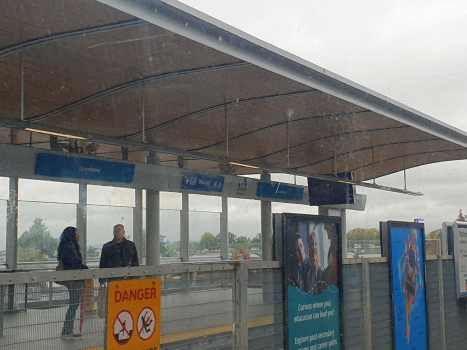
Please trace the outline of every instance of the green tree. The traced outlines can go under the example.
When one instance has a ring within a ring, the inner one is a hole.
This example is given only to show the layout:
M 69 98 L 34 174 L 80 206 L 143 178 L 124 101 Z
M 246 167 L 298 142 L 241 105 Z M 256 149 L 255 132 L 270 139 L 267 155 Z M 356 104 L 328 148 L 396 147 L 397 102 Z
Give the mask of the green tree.
M 43 253 L 50 258 L 53 258 L 56 254 L 59 242 L 59 240 L 52 237 L 44 221 L 40 218 L 36 218 L 31 225 L 28 230 L 23 232 L 23 233 L 18 240 L 18 248 L 27 250 L 28 249 L 32 249 Z M 38 261 L 36 260 L 29 260 L 32 261 Z
M 378 229 L 374 228 L 367 228 L 369 229 L 361 228 L 355 228 L 353 229 L 348 231 L 347 234 L 347 238 L 350 240 L 379 240 L 380 238 L 380 234 Z
M 44 253 L 33 248 L 19 248 L 18 251 L 18 261 L 24 262 L 43 261 L 47 261 L 48 259 L 47 255 Z
M 229 240 L 229 244 L 233 244 L 235 243 L 237 238 L 235 234 L 231 232 L 228 233 Z
M 98 257 L 99 255 L 99 254 L 95 247 L 89 246 L 87 252 L 87 256 L 90 257 Z
M 236 243 L 243 244 L 247 244 L 251 242 L 250 238 L 245 236 L 241 236 L 236 239 Z
M 251 243 L 261 243 L 262 239 L 262 237 L 261 233 L 258 233 L 252 240 L 251 238 Z
M 180 241 L 176 241 L 169 244 L 168 243 L 166 247 L 167 249 L 167 256 L 172 257 L 180 254 Z
M 211 250 L 216 250 L 220 249 L 220 240 L 210 232 L 205 232 L 201 237 L 199 244 L 199 249 L 204 250 L 202 249 Z

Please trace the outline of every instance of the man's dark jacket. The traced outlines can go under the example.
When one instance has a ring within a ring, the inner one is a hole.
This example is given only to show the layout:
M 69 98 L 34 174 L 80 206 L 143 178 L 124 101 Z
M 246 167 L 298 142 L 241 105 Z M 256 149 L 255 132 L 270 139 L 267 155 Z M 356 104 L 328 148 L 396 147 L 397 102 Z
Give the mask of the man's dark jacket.
M 101 255 L 99 268 L 109 268 L 122 267 L 139 266 L 139 263 L 135 244 L 131 241 L 123 239 L 121 246 L 121 257 L 119 250 L 118 243 L 112 241 L 108 242 L 103 246 Z

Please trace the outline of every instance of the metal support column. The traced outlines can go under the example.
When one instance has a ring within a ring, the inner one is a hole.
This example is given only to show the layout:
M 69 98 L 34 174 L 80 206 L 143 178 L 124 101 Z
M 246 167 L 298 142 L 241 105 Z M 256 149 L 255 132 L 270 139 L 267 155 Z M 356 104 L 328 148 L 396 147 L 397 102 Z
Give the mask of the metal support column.
M 243 263 L 239 263 L 236 273 L 235 280 L 236 278 L 235 289 L 236 313 L 235 325 L 236 345 L 237 350 L 248 350 L 248 272 L 247 265 Z
M 189 193 L 182 193 L 182 208 L 180 214 L 180 256 L 182 262 L 189 262 Z M 184 168 L 184 161 L 183 157 L 179 156 L 178 159 L 178 168 Z
M 156 266 L 160 264 L 160 200 L 159 191 L 151 190 L 147 190 L 146 193 L 146 266 Z M 146 162 L 149 164 L 158 164 L 159 161 L 157 156 L 154 152 L 150 152 Z
M 142 231 L 143 227 L 142 223 L 143 223 L 142 189 L 135 189 L 135 206 L 133 209 L 133 240 L 135 244 L 138 253 L 139 263 L 142 264 L 143 258 L 143 238 Z
M 438 269 L 439 285 L 439 289 L 440 319 L 441 341 L 441 350 L 447 350 L 446 343 L 446 333 L 445 310 L 445 306 L 444 289 L 443 258 L 439 254 L 438 259 Z
M 272 249 L 273 245 L 272 232 L 272 208 L 271 201 L 261 200 L 261 223 L 262 245 L 262 261 L 272 261 Z M 271 176 L 269 172 L 263 171 L 261 177 L 261 181 L 271 181 Z
M 328 216 L 329 211 L 327 207 L 318 206 L 318 215 L 324 216 Z
M 371 301 L 370 278 L 370 265 L 368 259 L 363 259 L 362 267 L 363 281 L 363 300 L 364 322 L 364 326 L 365 348 L 367 350 L 372 350 L 372 339 L 371 316 Z
M 86 183 L 79 183 L 79 201 L 77 206 L 76 223 L 76 228 L 78 229 L 80 236 L 79 246 L 83 257 L 83 264 L 86 264 L 87 256 L 87 196 L 87 187 Z
M 17 244 L 18 236 L 18 177 L 10 177 L 9 190 L 9 199 L 7 203 L 7 221 L 6 244 L 6 260 L 8 269 L 17 269 L 17 252 L 18 248 Z
M 347 234 L 346 215 L 346 209 L 340 209 L 341 224 L 342 240 L 341 238 L 342 250 L 342 258 L 347 258 Z
M 228 226 L 228 197 L 224 194 L 222 197 L 222 211 L 220 215 L 220 240 L 221 260 L 228 260 L 229 258 L 228 252 L 229 252 Z

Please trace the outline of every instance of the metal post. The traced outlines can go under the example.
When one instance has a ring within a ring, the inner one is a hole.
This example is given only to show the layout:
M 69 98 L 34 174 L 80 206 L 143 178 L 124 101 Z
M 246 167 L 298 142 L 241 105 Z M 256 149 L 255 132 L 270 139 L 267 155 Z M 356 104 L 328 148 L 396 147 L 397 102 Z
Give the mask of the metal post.
M 371 316 L 371 301 L 370 278 L 370 267 L 368 259 L 363 259 L 362 267 L 363 279 L 363 285 L 364 319 L 364 325 L 365 347 L 366 350 L 372 350 L 372 339 Z
M 323 216 L 328 216 L 329 211 L 327 207 L 318 206 L 318 215 Z
M 222 197 L 222 211 L 220 215 L 220 228 L 221 260 L 228 260 L 229 258 L 228 252 L 229 252 L 228 226 L 228 198 L 225 193 Z
M 441 341 L 442 345 L 441 350 L 445 350 L 447 349 L 446 344 L 446 330 L 445 313 L 445 309 L 444 286 L 443 263 L 443 258 L 439 254 L 438 259 L 438 272 L 439 282 L 440 314 L 440 321 Z
M 376 184 L 375 175 L 375 158 L 374 147 L 372 147 L 372 159 L 373 175 L 373 184 Z
M 21 114 L 20 116 L 22 122 L 24 119 L 24 59 L 23 50 L 21 50 Z
M 336 141 L 336 137 L 333 138 L 334 148 L 333 166 L 333 175 L 337 177 L 337 156 Z
M 156 266 L 160 264 L 160 200 L 159 191 L 151 190 L 147 190 L 146 193 L 146 266 Z M 150 152 L 147 158 L 147 163 L 152 164 L 158 164 L 159 160 L 154 152 Z
M 180 256 L 182 262 L 189 262 L 189 193 L 182 193 L 182 208 L 180 214 Z M 183 157 L 179 156 L 178 159 L 178 168 L 184 168 L 184 161 Z
M 0 285 L 0 338 L 2 338 L 4 333 L 3 328 L 4 330 L 4 317 L 5 313 L 7 310 L 6 302 L 5 301 L 7 294 L 7 286 L 3 285 Z
M 12 270 L 17 269 L 17 252 L 18 248 L 17 244 L 18 236 L 18 177 L 10 177 L 9 188 L 9 199 L 7 202 L 7 221 L 6 244 L 6 256 L 7 268 Z
M 86 183 L 79 183 L 79 202 L 77 206 L 76 222 L 76 226 L 79 232 L 80 236 L 79 246 L 83 257 L 83 264 L 86 264 L 87 258 L 87 187 Z
M 261 200 L 261 223 L 262 245 L 262 261 L 272 261 L 272 249 L 273 245 L 272 232 L 272 208 L 271 201 Z M 271 181 L 271 176 L 269 172 L 263 171 L 261 177 L 261 181 Z
M 290 135 L 289 126 L 289 122 L 288 120 L 286 125 L 287 139 L 287 161 L 288 167 L 290 170 Z
M 247 267 L 245 263 L 239 263 L 236 272 L 235 277 L 236 281 L 235 286 L 236 315 L 235 329 L 236 349 L 241 350 L 248 349 L 248 271 Z
M 407 190 L 407 186 L 406 173 L 406 158 L 404 155 L 404 189 Z
M 341 229 L 342 237 L 341 241 L 342 247 L 342 258 L 347 258 L 347 236 L 346 217 L 346 209 L 340 209 L 341 225 Z
M 141 95 L 142 113 L 142 142 L 145 143 L 146 141 L 145 121 L 145 102 L 144 98 L 143 83 L 141 86 Z
M 229 157 L 229 141 L 228 124 L 228 118 L 227 109 L 227 105 L 225 105 L 225 128 L 226 146 L 226 157 Z
M 142 225 L 143 216 L 142 195 L 142 189 L 135 189 L 135 206 L 133 209 L 133 240 L 135 244 L 138 253 L 139 263 L 142 264 L 143 260 L 143 249 L 142 251 L 143 246 Z

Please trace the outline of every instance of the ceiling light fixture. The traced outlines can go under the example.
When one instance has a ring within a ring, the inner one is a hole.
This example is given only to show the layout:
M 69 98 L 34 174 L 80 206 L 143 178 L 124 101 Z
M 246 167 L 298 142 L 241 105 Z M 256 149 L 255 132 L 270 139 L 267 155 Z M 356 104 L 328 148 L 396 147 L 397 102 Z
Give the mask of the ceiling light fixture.
M 42 130 L 30 128 L 26 128 L 23 130 L 33 132 L 46 134 L 55 136 L 59 136 L 72 139 L 85 140 L 87 140 L 88 139 L 83 137 L 60 133 Z
M 228 163 L 231 165 L 233 165 L 240 166 L 250 168 L 256 169 L 260 169 L 260 167 L 244 164 L 233 162 Z

